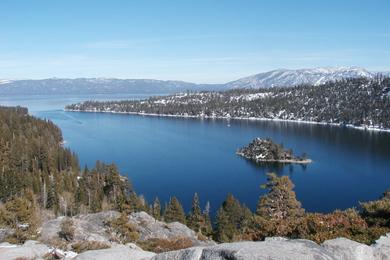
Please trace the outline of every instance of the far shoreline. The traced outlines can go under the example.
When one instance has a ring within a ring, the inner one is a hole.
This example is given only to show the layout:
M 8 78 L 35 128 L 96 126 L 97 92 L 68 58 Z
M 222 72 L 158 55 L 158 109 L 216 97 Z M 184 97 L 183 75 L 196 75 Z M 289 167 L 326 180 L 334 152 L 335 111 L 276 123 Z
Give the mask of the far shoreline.
M 238 117 L 218 116 L 196 115 L 187 115 L 157 114 L 153 113 L 133 112 L 110 111 L 92 110 L 84 110 L 66 109 L 65 107 L 64 111 L 69 112 L 97 113 L 119 114 L 136 115 L 143 116 L 164 117 L 181 118 L 204 119 L 215 119 L 236 120 L 259 121 L 267 121 L 282 122 L 299 123 L 308 124 L 329 126 L 344 127 L 358 130 L 362 131 L 375 132 L 381 132 L 390 133 L 390 129 L 384 128 L 385 129 L 367 126 L 356 126 L 349 124 L 336 123 L 324 122 L 319 122 L 303 120 L 295 120 L 287 119 L 271 118 L 249 117 Z

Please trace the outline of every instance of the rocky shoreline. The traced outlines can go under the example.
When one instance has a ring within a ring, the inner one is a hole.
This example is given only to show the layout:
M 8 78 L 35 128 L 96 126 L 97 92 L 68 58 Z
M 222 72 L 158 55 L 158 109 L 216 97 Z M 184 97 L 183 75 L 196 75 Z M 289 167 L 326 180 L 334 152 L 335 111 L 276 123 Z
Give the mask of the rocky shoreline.
M 329 126 L 340 127 L 344 127 L 348 128 L 362 131 L 379 132 L 385 132 L 390 133 L 390 129 L 386 128 L 381 128 L 369 126 L 357 126 L 350 124 L 346 124 L 326 122 L 322 122 L 302 120 L 296 119 L 297 120 L 289 119 L 274 118 L 256 117 L 242 117 L 220 116 L 209 116 L 201 114 L 199 115 L 192 115 L 170 114 L 162 114 L 139 112 L 129 112 L 115 111 L 93 110 L 85 110 L 71 109 L 65 108 L 64 111 L 69 112 L 95 113 L 121 114 L 130 115 L 161 117 L 183 118 L 202 119 L 210 119 L 233 120 L 263 121 L 283 122 L 294 123 L 300 123 L 305 124 Z

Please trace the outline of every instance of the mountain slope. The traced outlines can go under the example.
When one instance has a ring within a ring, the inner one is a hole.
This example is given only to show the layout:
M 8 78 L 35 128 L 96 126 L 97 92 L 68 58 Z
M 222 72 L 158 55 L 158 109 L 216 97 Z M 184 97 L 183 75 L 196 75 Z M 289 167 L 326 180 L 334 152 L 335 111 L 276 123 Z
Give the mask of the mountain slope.
M 282 69 L 266 72 L 243 78 L 224 84 L 199 84 L 180 81 L 169 81 L 146 79 L 126 79 L 104 78 L 90 78 L 62 79 L 56 78 L 37 80 L 0 80 L 0 94 L 8 95 L 27 94 L 113 94 L 130 94 L 155 93 L 168 94 L 190 91 L 218 91 L 236 88 L 260 88 L 287 87 L 305 84 L 312 85 L 320 85 L 329 81 L 333 81 L 348 78 L 357 78 L 361 77 L 372 78 L 379 73 L 368 71 L 362 68 L 354 67 L 338 67 L 336 68 L 325 68 L 303 69 L 294 70 Z
M 4 80 L 0 79 L 0 85 L 9 83 L 12 81 L 8 80 Z
M 219 85 L 198 84 L 179 81 L 169 81 L 146 79 L 126 79 L 104 78 L 86 78 L 68 79 L 50 78 L 52 79 L 32 80 L 18 80 L 10 81 L 0 80 L 0 94 L 16 95 L 19 94 L 110 94 L 121 93 L 125 94 L 140 93 L 170 93 L 183 92 L 188 90 L 192 91 L 211 90 L 216 90 L 220 89 Z
M 348 125 L 360 128 L 385 129 L 390 131 L 390 78 L 377 78 L 373 79 L 363 78 L 341 80 L 336 82 L 328 82 L 322 85 L 314 86 L 309 85 L 285 88 L 257 89 L 236 89 L 228 91 L 216 92 L 187 93 L 161 97 L 154 97 L 147 100 L 132 101 L 87 102 L 67 106 L 68 110 L 103 112 L 119 112 L 160 115 L 223 118 L 240 118 L 245 119 L 252 118 L 276 120 L 284 120 L 307 121 L 326 124 Z
M 258 74 L 227 83 L 225 86 L 226 89 L 241 88 L 260 88 L 283 87 L 295 86 L 304 84 L 313 85 L 320 85 L 330 81 L 339 80 L 345 78 L 355 78 L 362 77 L 373 78 L 377 74 L 368 71 L 362 68 L 354 67 L 338 67 L 334 68 L 324 68 L 302 69 L 294 70 L 280 69 Z

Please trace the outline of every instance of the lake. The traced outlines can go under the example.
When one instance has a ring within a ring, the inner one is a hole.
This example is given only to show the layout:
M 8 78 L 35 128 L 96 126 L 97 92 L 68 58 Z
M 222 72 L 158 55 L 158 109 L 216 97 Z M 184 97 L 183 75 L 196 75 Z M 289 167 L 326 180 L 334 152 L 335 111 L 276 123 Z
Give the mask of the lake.
M 151 202 L 157 195 L 161 201 L 168 201 L 170 196 L 177 196 L 188 212 L 193 194 L 198 191 L 203 206 L 208 199 L 211 203 L 211 207 L 214 213 L 229 192 L 252 209 L 255 209 L 258 197 L 265 192 L 259 188 L 266 180 L 266 173 L 271 171 L 290 176 L 294 183 L 297 196 L 307 211 L 328 212 L 332 210 L 358 206 L 359 201 L 376 200 L 390 185 L 390 133 L 371 132 L 339 127 L 285 122 L 233 120 L 209 120 L 154 117 L 116 114 L 65 112 L 62 108 L 67 104 L 91 99 L 100 100 L 133 99 L 145 98 L 145 95 L 101 95 L 97 96 L 58 96 L 0 97 L 0 105 L 26 105 L 32 114 L 38 117 L 50 119 L 60 127 L 67 145 L 78 154 L 82 168 L 85 164 L 92 167 L 97 159 L 108 163 L 115 162 L 123 173 L 129 177 L 138 193 L 143 195 Z M 236 155 L 236 149 L 246 145 L 255 137 L 270 138 L 288 148 L 292 148 L 296 154 L 307 153 L 314 162 L 304 167 L 300 165 L 277 167 L 268 166 L 264 167 L 258 166 Z

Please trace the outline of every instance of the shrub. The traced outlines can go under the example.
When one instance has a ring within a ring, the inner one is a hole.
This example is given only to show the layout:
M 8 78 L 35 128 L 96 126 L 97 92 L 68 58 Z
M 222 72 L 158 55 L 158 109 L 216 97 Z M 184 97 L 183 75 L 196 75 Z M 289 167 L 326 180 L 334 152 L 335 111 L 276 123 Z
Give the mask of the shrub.
M 36 238 L 36 230 L 39 221 L 37 216 L 36 209 L 34 202 L 26 198 L 22 197 L 16 197 L 11 200 L 7 201 L 4 205 L 4 207 L 0 209 L 0 225 L 14 229 L 13 233 L 4 239 L 8 242 L 16 244 L 22 244 L 27 240 Z
M 23 244 L 23 243 L 31 238 L 31 234 L 19 228 L 16 228 L 14 232 L 5 238 L 5 241 L 12 244 Z
M 59 232 L 59 236 L 69 242 L 73 240 L 75 231 L 73 220 L 69 218 L 65 218 L 61 223 L 60 228 L 61 226 L 61 230 Z
M 368 227 L 367 224 L 355 209 L 348 209 L 344 211 L 337 210 L 331 213 L 327 214 L 311 213 L 304 216 L 294 231 L 298 237 L 312 240 L 319 243 L 329 239 L 333 239 L 339 237 L 343 237 L 362 242 L 367 242 L 366 235 Z
M 177 250 L 188 248 L 193 246 L 193 242 L 188 238 L 184 237 L 176 237 L 178 238 L 170 239 L 150 239 L 146 241 L 138 242 L 139 245 L 143 250 L 150 251 L 157 253 L 159 253 Z
M 363 217 L 367 222 L 370 226 L 375 226 L 386 227 L 390 228 L 390 190 L 387 190 L 379 200 L 362 203 L 360 204 L 362 209 L 362 215 Z
M 123 243 L 127 243 L 136 241 L 139 237 L 139 235 L 134 225 L 128 222 L 128 216 L 124 213 L 122 213 L 118 218 L 111 220 L 110 220 L 105 223 L 108 227 L 108 232 L 113 233 L 115 237 L 119 242 Z
M 12 227 L 13 221 L 14 223 L 14 218 L 12 213 L 8 211 L 3 207 L 1 207 L 0 210 L 0 226 L 5 227 Z
M 45 244 L 53 248 L 57 248 L 63 250 L 68 250 L 69 243 L 63 239 L 59 238 L 52 238 L 48 241 L 41 241 Z
M 85 251 L 92 250 L 105 249 L 110 248 L 110 245 L 107 243 L 99 241 L 83 241 L 75 243 L 72 244 L 72 248 L 75 252 L 80 253 L 84 252 Z
M 248 234 L 249 237 L 252 237 L 253 240 L 262 240 L 268 237 L 277 236 L 293 238 L 297 238 L 296 230 L 298 225 L 300 224 L 300 218 L 276 219 L 271 219 L 262 217 L 256 215 L 255 218 L 253 227 Z

